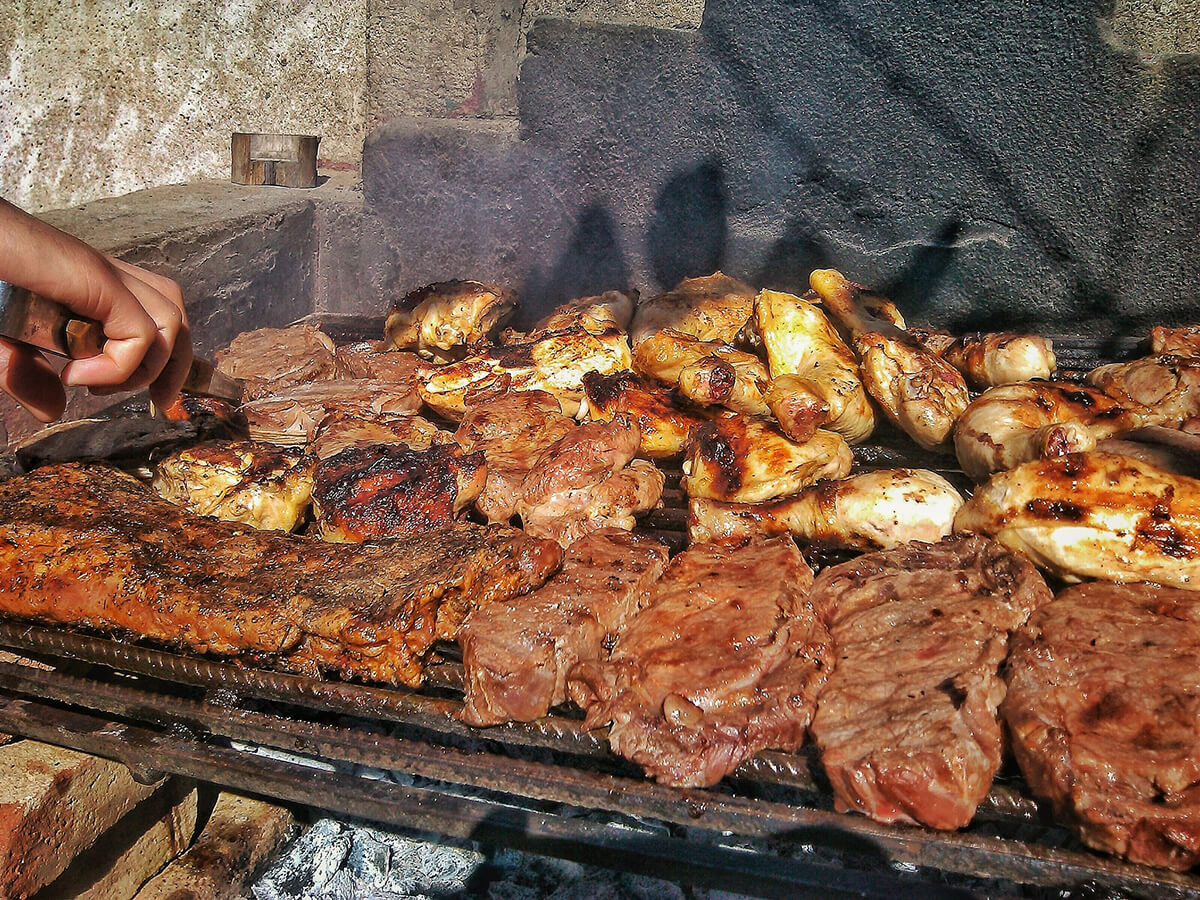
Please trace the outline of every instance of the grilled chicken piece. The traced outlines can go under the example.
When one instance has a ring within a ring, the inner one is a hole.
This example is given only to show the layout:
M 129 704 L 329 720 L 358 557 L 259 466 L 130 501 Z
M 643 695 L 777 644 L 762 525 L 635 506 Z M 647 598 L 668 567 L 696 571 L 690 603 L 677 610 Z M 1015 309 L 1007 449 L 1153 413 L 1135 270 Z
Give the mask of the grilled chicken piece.
M 339 364 L 348 377 L 389 382 L 415 392 L 417 384 L 432 370 L 432 365 L 414 353 L 390 349 L 386 343 L 365 341 L 337 347 L 336 354 Z
M 925 449 L 938 450 L 947 445 L 955 422 L 968 405 L 969 397 L 963 376 L 948 363 L 921 347 L 919 343 L 895 326 L 869 314 L 861 301 L 862 288 L 849 282 L 838 271 L 815 270 L 810 277 L 810 285 L 821 297 L 826 307 L 850 330 L 861 361 L 861 375 L 867 391 L 881 406 L 888 417 Z
M 811 439 L 829 417 L 830 405 L 817 391 L 812 382 L 802 376 L 794 375 L 783 375 L 772 379 L 764 400 L 783 433 L 796 443 L 803 443 Z
M 552 495 L 568 489 L 594 484 L 617 472 L 635 458 L 640 442 L 640 431 L 629 416 L 618 415 L 608 422 L 592 422 L 573 428 L 552 445 L 543 448 L 537 463 L 522 482 L 519 508 L 537 507 Z
M 865 440 L 874 429 L 875 415 L 859 374 L 859 365 L 852 352 L 823 313 L 814 303 L 815 293 L 800 297 L 780 292 L 765 290 L 759 293 L 755 303 L 755 319 L 766 351 L 771 378 L 775 380 L 767 399 L 788 434 L 797 440 L 803 440 L 803 430 L 786 428 L 786 421 L 795 421 L 796 415 L 785 412 L 781 416 L 778 408 L 789 400 L 801 410 L 799 418 L 804 421 L 803 409 L 809 410 L 808 420 L 815 419 L 824 405 L 824 412 L 817 424 L 840 434 L 853 444 Z
M 955 517 L 955 531 L 972 531 L 993 536 L 1010 548 L 1023 553 L 1040 566 L 1070 583 L 1092 578 L 1116 581 L 1150 581 L 1177 587 L 1200 587 L 1200 480 L 1171 474 L 1134 458 L 1091 452 L 1032 461 L 997 475 L 977 490 Z
M 889 549 L 912 540 L 935 542 L 952 533 L 955 516 L 964 499 L 945 478 L 929 470 L 896 469 L 874 471 L 838 480 L 820 481 L 792 496 L 762 503 L 732 503 L 699 498 L 689 500 L 689 542 L 694 543 L 762 535 L 793 534 L 804 544 L 825 548 L 868 550 Z
M 584 376 L 584 387 L 588 418 L 597 421 L 609 421 L 619 414 L 626 414 L 636 423 L 641 433 L 639 456 L 650 459 L 672 458 L 684 453 L 691 428 L 709 420 L 708 415 L 683 403 L 673 394 L 651 386 L 633 372 L 620 372 L 608 375 L 592 372 Z
M 1161 426 L 1149 426 L 1114 438 L 1097 441 L 1096 450 L 1107 453 L 1133 457 L 1172 474 L 1182 475 L 1193 478 L 1200 478 L 1200 435 L 1192 434 L 1182 430 Z
M 639 371 L 671 387 L 678 387 L 681 394 L 694 402 L 706 406 L 719 404 L 748 415 L 768 415 L 769 411 L 763 396 L 769 381 L 767 369 L 755 355 L 733 349 L 717 341 L 702 341 L 682 333 L 667 329 L 648 337 L 637 345 L 634 354 L 634 364 Z
M 436 370 L 419 390 L 425 403 L 442 415 L 453 420 L 460 420 L 465 413 L 469 394 L 501 380 L 513 391 L 543 390 L 555 396 L 567 415 L 574 416 L 578 413 L 583 396 L 582 379 L 587 372 L 596 371 L 604 374 L 630 369 L 631 355 L 625 334 L 592 335 L 582 328 L 576 327 L 565 331 L 548 334 L 528 343 L 479 349 L 474 355 Z
M 558 400 L 546 392 L 533 390 L 506 393 L 476 405 L 470 405 L 455 434 L 455 439 L 466 451 L 484 451 L 487 473 L 485 486 L 476 502 L 477 509 L 492 523 L 508 522 L 515 513 L 522 482 L 546 449 L 575 428 L 574 420 L 564 415 Z
M 471 725 L 484 726 L 509 721 L 534 721 L 567 699 L 567 676 L 577 663 L 598 661 L 606 654 L 605 639 L 616 632 L 636 609 L 641 595 L 663 573 L 669 553 L 664 545 L 647 537 L 613 529 L 603 529 L 572 543 L 565 553 L 562 569 L 539 590 L 507 602 L 484 605 L 468 615 L 456 637 L 462 649 L 466 693 L 461 718 Z
M 1037 458 L 1091 450 L 1098 440 L 1142 426 L 1146 420 L 1136 412 L 1122 408 L 1113 398 L 1097 389 L 1070 383 L 1034 381 L 991 388 L 971 402 L 955 427 L 954 444 L 958 460 L 964 472 L 974 480 L 981 481 L 990 474 Z
M 516 309 L 519 302 L 516 294 L 503 288 L 472 281 L 456 280 L 432 284 L 412 292 L 394 303 L 385 323 L 385 337 L 395 349 L 412 349 L 423 357 L 441 362 L 461 359 L 469 353 L 469 348 L 488 339 Z
M 1163 355 L 1101 366 L 1089 373 L 1088 381 L 1116 400 L 1122 407 L 1137 409 L 1147 425 L 1178 424 L 1200 414 L 1200 358 L 1191 358 L 1172 355 Z
M 243 333 L 234 338 L 228 347 L 217 352 L 213 358 L 217 370 L 223 374 L 244 381 L 242 400 L 247 402 L 285 390 L 294 386 L 341 378 L 345 376 L 338 362 L 333 341 L 318 329 L 310 325 L 297 325 L 287 328 L 265 328 Z
M 520 509 L 523 529 L 531 536 L 553 539 L 566 548 L 589 533 L 605 528 L 617 528 L 628 532 L 636 526 L 636 516 L 660 506 L 666 476 L 651 462 L 637 459 L 621 470 L 592 485 L 566 489 L 551 494 L 539 505 Z
M 415 537 L 360 544 L 335 544 L 196 515 L 156 496 L 150 488 L 121 473 L 96 466 L 50 466 L 0 484 L 0 612 L 11 616 L 113 632 L 127 632 L 209 653 L 239 657 L 312 676 L 326 672 L 384 682 L 420 685 L 423 657 L 435 640 L 437 614 L 448 605 L 463 607 L 503 601 L 540 586 L 559 566 L 562 550 L 553 542 L 533 539 L 512 528 L 460 523 L 433 529 Z
M 791 441 L 765 420 L 732 414 L 704 424 L 692 430 L 684 463 L 682 485 L 690 497 L 747 503 L 764 501 L 796 492 L 822 478 L 841 478 L 848 474 L 853 462 L 852 452 L 842 436 L 819 429 L 811 440 L 802 444 Z
M 415 413 L 420 407 L 420 395 L 405 386 L 385 381 L 357 379 L 353 380 L 332 380 L 297 386 L 246 404 L 241 410 L 247 421 L 251 438 L 287 446 L 303 445 L 311 441 L 321 423 L 329 416 L 336 413 L 364 416 Z
M 197 514 L 250 525 L 263 529 L 295 530 L 309 509 L 312 487 L 312 470 L 302 459 L 302 453 L 250 441 L 207 443 L 172 454 L 157 465 L 152 484 L 160 496 Z
M 979 389 L 1037 379 L 1049 379 L 1057 365 L 1051 340 L 1039 336 L 1012 332 L 994 333 L 976 333 L 955 337 L 944 331 L 913 327 L 908 333 L 919 341 L 923 347 L 946 361 L 963 374 L 971 387 Z
M 598 295 L 579 298 L 556 307 L 550 314 L 536 322 L 527 334 L 508 328 L 501 334 L 500 342 L 507 345 L 527 342 L 540 336 L 579 327 L 594 335 L 601 335 L 628 330 L 639 293 L 635 290 L 624 291 L 610 290 Z
M 327 417 L 318 428 L 315 438 L 307 448 L 308 455 L 319 460 L 331 458 L 346 449 L 383 445 L 403 445 L 415 450 L 427 450 L 431 445 L 454 443 L 454 436 L 420 416 L 376 415 L 351 414 L 339 412 Z
M 766 748 L 796 749 L 800 746 L 833 661 L 828 633 L 806 597 L 813 580 L 811 570 L 789 538 L 757 539 L 739 547 L 718 543 L 695 546 L 674 558 L 663 576 L 650 588 L 642 609 L 621 629 L 608 659 L 576 666 L 567 683 L 572 698 L 588 711 L 584 726 L 588 730 L 611 722 L 608 738 L 613 751 L 642 765 L 659 782 L 681 786 L 713 785 L 745 760 Z
M 484 454 L 480 452 L 465 454 L 457 444 L 442 444 L 420 451 L 402 445 L 349 448 L 315 465 L 312 492 L 317 536 L 329 541 L 348 542 L 412 535 L 452 522 L 479 494 L 485 483 Z
M 638 304 L 630 329 L 630 337 L 635 346 L 659 331 L 669 329 L 706 341 L 715 341 L 730 345 L 734 344 L 740 331 L 752 316 L 755 289 L 736 279 L 717 272 L 710 276 L 684 279 L 674 289 Z
M 1150 336 L 1151 350 L 1154 355 L 1163 355 L 1171 354 L 1187 357 L 1200 357 L 1200 325 L 1194 324 L 1177 327 L 1156 326 L 1152 328 Z

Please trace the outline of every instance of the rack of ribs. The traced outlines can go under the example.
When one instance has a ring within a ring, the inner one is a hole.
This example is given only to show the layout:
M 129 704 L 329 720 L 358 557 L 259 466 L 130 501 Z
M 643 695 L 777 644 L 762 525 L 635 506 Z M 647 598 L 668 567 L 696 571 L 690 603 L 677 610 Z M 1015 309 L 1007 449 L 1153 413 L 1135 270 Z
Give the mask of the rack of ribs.
M 161 498 L 130 476 L 102 467 L 71 464 L 44 468 L 0 484 L 0 614 L 109 632 L 124 632 L 205 652 L 265 661 L 284 669 L 312 675 L 324 672 L 413 686 L 421 682 L 423 657 L 434 639 L 441 605 L 463 608 L 508 598 L 539 587 L 559 566 L 562 551 L 554 542 L 530 538 L 509 527 L 448 523 L 414 537 L 362 544 L 339 544 L 198 516 Z

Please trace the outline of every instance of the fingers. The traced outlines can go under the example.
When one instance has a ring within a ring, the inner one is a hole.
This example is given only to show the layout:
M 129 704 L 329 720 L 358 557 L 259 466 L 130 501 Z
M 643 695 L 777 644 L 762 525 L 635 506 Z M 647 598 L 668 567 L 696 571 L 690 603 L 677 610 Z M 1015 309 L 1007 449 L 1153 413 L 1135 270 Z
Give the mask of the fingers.
M 127 284 L 132 280 L 141 284 L 134 292 L 155 321 L 160 335 L 169 348 L 167 360 L 149 386 L 150 397 L 160 408 L 168 406 L 181 389 L 190 368 L 193 356 L 190 331 L 180 287 L 173 280 L 112 257 L 107 258 Z M 159 298 L 169 303 L 170 307 L 163 305 Z
M 0 339 L 0 388 L 15 399 L 27 410 L 42 422 L 50 422 L 60 417 L 65 409 L 66 396 L 58 375 L 44 357 L 30 347 Z

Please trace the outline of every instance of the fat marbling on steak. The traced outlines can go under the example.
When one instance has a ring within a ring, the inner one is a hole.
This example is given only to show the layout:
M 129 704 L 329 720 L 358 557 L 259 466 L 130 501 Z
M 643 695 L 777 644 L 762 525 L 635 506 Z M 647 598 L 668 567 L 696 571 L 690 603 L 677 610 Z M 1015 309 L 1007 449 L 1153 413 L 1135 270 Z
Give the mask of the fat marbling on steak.
M 1141 583 L 1123 584 L 1096 582 L 1068 588 L 1032 616 L 1027 627 L 1015 640 L 1008 668 L 1008 692 L 1002 707 L 1017 761 L 1034 792 L 1052 803 L 1057 813 L 1075 824 L 1087 845 L 1143 863 L 1183 870 L 1200 862 L 1200 592 Z
M 948 830 L 968 824 L 1002 760 L 1003 740 L 997 709 L 1005 690 L 999 671 L 1007 652 L 1009 632 L 1021 626 L 1032 611 L 1052 596 L 1034 567 L 993 541 L 971 536 L 947 539 L 935 544 L 914 542 L 892 550 L 867 554 L 822 572 L 812 588 L 812 602 L 831 632 L 837 663 L 820 696 L 811 729 L 840 811 L 856 810 L 880 822 L 914 822 Z
M 567 676 L 577 663 L 597 660 L 603 655 L 605 638 L 616 631 L 637 608 L 640 596 L 661 574 L 667 562 L 668 548 L 651 538 L 617 529 L 603 529 L 575 541 L 566 552 L 562 569 L 540 589 L 502 603 L 487 603 L 471 613 L 458 632 L 467 683 L 462 719 L 472 725 L 489 725 L 509 721 L 533 721 L 567 698 Z
M 576 667 L 570 681 L 571 696 L 587 709 L 587 729 L 610 723 L 609 741 L 613 750 L 641 765 L 660 782 L 682 786 L 712 786 L 744 760 L 767 748 L 796 749 L 801 745 L 832 658 L 828 634 L 807 597 L 813 574 L 790 537 L 757 538 L 741 546 L 715 543 L 696 545 L 676 557 L 651 589 L 643 607 L 620 631 L 609 659 Z
M 108 468 L 71 464 L 44 468 L 0 484 L 0 613 L 30 619 L 134 634 L 221 655 L 264 657 L 279 667 L 311 675 L 330 670 L 345 676 L 414 685 L 421 682 L 423 656 L 434 639 L 439 608 L 503 600 L 541 585 L 558 567 L 562 553 L 554 542 L 532 539 L 509 527 L 450 523 L 411 537 L 365 544 L 337 544 L 195 515 L 159 497 L 135 479 Z

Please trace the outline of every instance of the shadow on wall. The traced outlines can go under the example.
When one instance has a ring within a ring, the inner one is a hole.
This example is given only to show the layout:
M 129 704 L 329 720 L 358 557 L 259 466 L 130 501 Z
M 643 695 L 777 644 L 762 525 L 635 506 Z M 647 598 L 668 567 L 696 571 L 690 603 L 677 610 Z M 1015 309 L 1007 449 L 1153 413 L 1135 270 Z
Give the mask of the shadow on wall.
M 723 264 L 728 236 L 727 208 L 728 204 L 722 167 L 719 160 L 712 159 L 669 178 L 656 197 L 646 233 L 646 244 L 653 275 L 660 286 L 671 287 L 684 278 L 710 274 Z
M 582 212 L 571 236 L 547 274 L 535 268 L 526 277 L 521 292 L 525 323 L 530 324 L 556 306 L 574 298 L 597 294 L 610 289 L 624 290 L 631 286 L 630 274 L 620 242 L 618 228 L 611 213 L 600 205 L 591 205 Z

